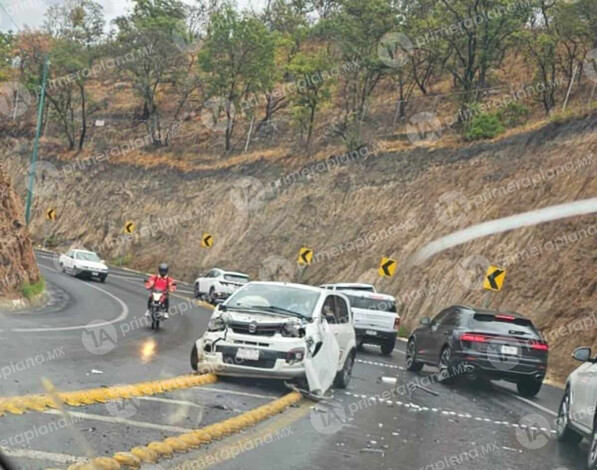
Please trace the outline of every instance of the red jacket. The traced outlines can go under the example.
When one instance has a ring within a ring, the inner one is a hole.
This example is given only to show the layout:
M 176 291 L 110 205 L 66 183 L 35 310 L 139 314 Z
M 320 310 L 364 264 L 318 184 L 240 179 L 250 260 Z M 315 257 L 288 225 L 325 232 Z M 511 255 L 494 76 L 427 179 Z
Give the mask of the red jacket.
M 171 292 L 175 292 L 177 287 L 176 282 L 174 279 L 168 276 L 164 277 L 157 275 L 152 275 L 145 284 L 146 289 L 154 289 Z

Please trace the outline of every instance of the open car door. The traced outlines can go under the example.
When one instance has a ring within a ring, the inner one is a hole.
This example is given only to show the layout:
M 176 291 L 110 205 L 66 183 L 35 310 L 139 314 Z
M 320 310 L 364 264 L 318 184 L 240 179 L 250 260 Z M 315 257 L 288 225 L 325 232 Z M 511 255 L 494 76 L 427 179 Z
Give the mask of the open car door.
M 336 376 L 338 367 L 340 353 L 340 349 L 334 333 L 325 318 L 320 319 L 308 325 L 306 329 L 307 347 L 308 349 L 305 360 L 305 368 L 306 376 L 310 392 L 316 395 L 323 395 L 332 385 Z

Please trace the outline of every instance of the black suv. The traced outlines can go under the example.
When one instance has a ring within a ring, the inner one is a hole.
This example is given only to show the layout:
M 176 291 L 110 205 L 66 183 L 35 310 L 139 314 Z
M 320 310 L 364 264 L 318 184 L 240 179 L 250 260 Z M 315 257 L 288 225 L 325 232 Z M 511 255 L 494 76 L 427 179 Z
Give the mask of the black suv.
M 497 312 L 464 306 L 452 306 L 442 311 L 432 320 L 425 318 L 421 319 L 421 326 L 416 329 L 409 338 L 406 355 L 406 366 L 408 370 L 418 372 L 426 363 L 440 368 L 440 379 L 446 383 L 453 382 L 466 375 L 488 380 L 494 379 L 505 380 L 516 383 L 519 394 L 526 397 L 535 396 L 540 390 L 547 368 L 548 346 L 530 320 L 516 313 L 506 312 Z

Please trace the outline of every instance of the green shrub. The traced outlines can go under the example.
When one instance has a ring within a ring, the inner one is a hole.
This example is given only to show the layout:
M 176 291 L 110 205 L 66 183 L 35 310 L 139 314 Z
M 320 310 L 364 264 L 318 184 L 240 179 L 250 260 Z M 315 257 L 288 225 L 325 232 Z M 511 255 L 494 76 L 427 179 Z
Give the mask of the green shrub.
M 494 113 L 481 113 L 474 116 L 468 123 L 465 129 L 464 136 L 467 141 L 473 141 L 493 138 L 505 131 L 505 129 L 498 115 Z
M 45 291 L 45 280 L 42 276 L 37 283 L 32 284 L 28 283 L 24 283 L 21 288 L 22 295 L 27 299 L 31 300 L 41 294 Z
M 512 102 L 514 103 L 510 103 L 499 111 L 499 117 L 503 125 L 509 128 L 516 127 L 527 122 L 527 119 L 530 113 L 530 111 L 528 107 L 520 103 Z
M 411 331 L 406 327 L 402 325 L 399 328 L 398 337 L 403 338 L 408 338 L 410 337 Z

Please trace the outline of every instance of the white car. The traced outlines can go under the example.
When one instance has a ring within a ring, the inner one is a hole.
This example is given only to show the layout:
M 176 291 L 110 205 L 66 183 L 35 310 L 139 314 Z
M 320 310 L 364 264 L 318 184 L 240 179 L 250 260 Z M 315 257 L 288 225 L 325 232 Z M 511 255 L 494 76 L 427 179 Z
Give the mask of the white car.
M 577 348 L 573 355 L 576 360 L 584 363 L 571 374 L 567 380 L 565 393 L 560 406 L 556 426 L 558 441 L 578 444 L 585 437 L 589 440 L 590 444 L 586 467 L 590 470 L 597 470 L 597 415 L 596 411 L 597 399 L 597 358 L 592 358 L 591 347 Z
M 249 282 L 249 278 L 246 274 L 218 269 L 211 270 L 207 275 L 198 277 L 194 283 L 194 289 L 195 297 L 200 298 L 204 298 L 214 305 L 225 300 L 240 288 Z
M 59 264 L 62 272 L 70 274 L 76 277 L 98 278 L 103 283 L 105 282 L 108 275 L 109 269 L 105 262 L 100 259 L 96 253 L 90 251 L 74 249 L 65 254 L 61 255 L 59 259 Z
M 210 372 L 220 375 L 243 376 L 301 381 L 305 378 L 310 391 L 315 394 L 323 394 L 333 385 L 344 389 L 350 381 L 356 352 L 356 341 L 349 302 L 344 295 L 315 287 L 297 284 L 265 282 L 252 282 L 240 289 L 223 304 L 218 306 L 211 317 L 207 331 L 196 341 L 191 354 L 191 367 L 201 372 Z
M 381 352 L 385 355 L 391 355 L 394 349 L 400 325 L 400 318 L 397 312 L 396 301 L 393 296 L 382 294 L 363 291 L 346 290 L 342 292 L 346 295 L 350 302 L 354 317 L 354 324 L 358 345 L 367 344 L 375 344 L 381 346 Z
M 370 292 L 375 293 L 376 291 L 375 287 L 371 284 L 357 283 L 337 283 L 333 284 L 325 284 L 320 286 L 320 288 L 332 290 L 348 291 L 346 290 L 357 291 Z

